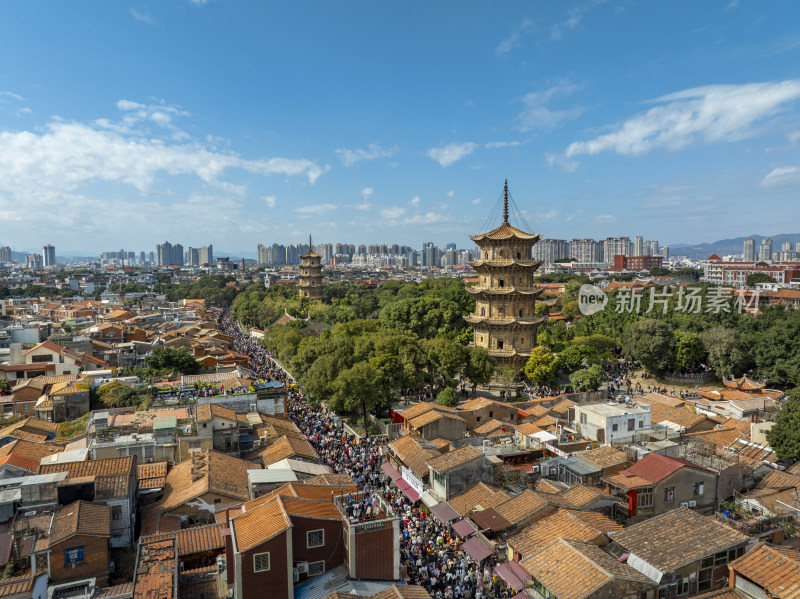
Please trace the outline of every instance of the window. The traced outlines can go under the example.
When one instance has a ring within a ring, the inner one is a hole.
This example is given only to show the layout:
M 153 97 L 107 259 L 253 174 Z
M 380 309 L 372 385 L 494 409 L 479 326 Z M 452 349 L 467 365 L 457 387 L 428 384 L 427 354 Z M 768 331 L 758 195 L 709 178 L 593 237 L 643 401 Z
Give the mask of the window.
M 628 419 L 627 426 L 627 430 L 630 431 L 634 431 L 635 429 L 635 419 Z
M 707 591 L 711 589 L 712 575 L 712 569 L 708 569 L 704 570 L 700 570 L 698 578 L 698 592 Z
M 638 426 L 638 428 L 643 428 L 644 424 L 644 422 L 643 421 L 639 421 Z
M 664 499 L 666 502 L 673 501 L 675 497 L 675 495 L 674 491 L 675 491 L 674 487 L 669 487 L 665 489 L 665 495 Z
M 36 355 L 31 357 L 31 363 L 48 363 L 52 361 L 52 359 L 50 355 Z
M 653 498 L 654 494 L 652 488 L 648 489 L 643 489 L 639 491 L 637 498 L 637 504 L 639 508 L 649 507 L 653 507 Z
M 522 317 L 523 315 L 523 311 L 521 308 L 519 311 L 519 317 Z
M 122 519 L 122 507 L 117 505 L 113 505 L 115 506 L 111 506 L 111 516 L 112 520 L 117 521 Z
M 501 278 L 498 282 L 499 287 L 502 288 L 504 287 L 504 280 L 502 279 Z
M 446 486 L 446 480 L 444 475 L 439 473 L 433 470 L 433 474 L 434 482 L 437 483 L 440 487 L 445 488 Z
M 489 417 L 492 418 L 493 416 L 493 411 L 490 411 L 489 413 Z
M 688 594 L 689 590 L 689 576 L 677 579 L 677 595 L 680 596 Z
M 269 551 L 264 553 L 254 554 L 253 558 L 254 560 L 254 572 L 270 571 L 270 555 Z
M 612 432 L 618 432 L 618 424 L 612 424 Z
M 84 546 L 76 547 L 64 550 L 64 555 L 65 565 L 68 566 L 81 563 L 84 561 Z
M 215 498 L 214 500 L 214 504 L 216 505 L 221 503 L 221 498 Z
M 325 571 L 325 561 L 317 561 L 315 562 L 309 562 L 309 567 L 308 576 L 315 576 L 323 574 Z
M 585 425 L 586 423 L 587 425 L 587 416 L 585 413 L 581 413 L 580 416 L 580 423 Z
M 324 544 L 324 530 L 322 529 L 307 532 L 307 548 L 311 548 L 322 547 Z
M 497 348 L 501 350 L 503 349 L 503 344 L 504 344 L 503 340 L 498 340 L 497 343 Z
M 704 492 L 704 483 L 702 482 L 698 482 L 694 484 L 694 495 L 697 496 L 703 496 Z

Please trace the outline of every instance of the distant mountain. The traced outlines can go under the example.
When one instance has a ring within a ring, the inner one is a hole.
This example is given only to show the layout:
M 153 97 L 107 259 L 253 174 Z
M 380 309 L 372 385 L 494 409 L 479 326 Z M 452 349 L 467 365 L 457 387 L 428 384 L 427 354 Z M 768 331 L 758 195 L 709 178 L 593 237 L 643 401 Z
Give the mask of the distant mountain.
M 695 259 L 704 259 L 713 254 L 723 257 L 726 255 L 741 255 L 743 251 L 743 246 L 744 240 L 748 237 L 738 237 L 736 238 L 720 240 L 712 243 L 704 243 L 695 245 L 687 244 L 670 245 L 670 254 L 673 256 L 684 256 Z M 788 241 L 792 242 L 792 249 L 794 249 L 794 244 L 800 241 L 800 233 L 793 234 L 782 234 L 769 236 L 773 242 L 773 251 L 779 250 L 784 242 Z M 756 256 L 758 253 L 758 249 L 762 240 L 766 236 L 756 235 L 750 235 L 756 241 Z

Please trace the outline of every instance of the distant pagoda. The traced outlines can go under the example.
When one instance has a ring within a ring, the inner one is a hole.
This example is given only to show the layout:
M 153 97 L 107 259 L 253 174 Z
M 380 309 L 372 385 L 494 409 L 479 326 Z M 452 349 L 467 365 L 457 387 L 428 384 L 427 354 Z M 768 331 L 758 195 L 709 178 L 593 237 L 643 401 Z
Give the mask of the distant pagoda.
M 314 300 L 323 300 L 323 292 L 322 271 L 321 256 L 314 252 L 312 242 L 311 236 L 309 236 L 309 251 L 300 256 L 299 295 Z
M 499 227 L 483 234 L 469 236 L 480 248 L 479 259 L 469 263 L 479 276 L 478 284 L 467 289 L 476 299 L 476 311 L 465 319 L 474 327 L 474 345 L 486 348 L 490 356 L 494 358 L 498 366 L 523 367 L 529 358 L 532 348 L 536 346 L 537 327 L 547 318 L 535 315 L 535 300 L 544 289 L 533 285 L 533 275 L 541 263 L 532 259 L 532 248 L 540 240 L 540 235 L 527 233 L 509 225 L 508 194 L 507 179 L 504 186 L 503 209 L 503 222 Z

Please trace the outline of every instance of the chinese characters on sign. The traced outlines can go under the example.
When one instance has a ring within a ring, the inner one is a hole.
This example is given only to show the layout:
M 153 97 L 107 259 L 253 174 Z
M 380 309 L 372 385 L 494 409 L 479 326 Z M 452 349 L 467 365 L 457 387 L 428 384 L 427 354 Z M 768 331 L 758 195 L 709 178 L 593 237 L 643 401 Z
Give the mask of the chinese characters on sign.
M 701 295 L 702 286 L 679 287 L 674 307 L 674 311 L 690 314 L 708 313 L 717 314 L 722 312 L 729 313 L 733 310 L 740 314 L 744 312 L 754 312 L 758 310 L 760 291 L 749 292 L 743 289 L 735 291 L 719 287 L 710 289 L 705 296 Z M 673 296 L 672 287 L 664 285 L 659 292 L 654 286 L 647 292 L 636 289 L 623 288 L 619 290 L 616 299 L 615 312 L 620 313 L 641 313 L 644 304 L 644 314 L 656 311 L 666 315 L 669 303 Z

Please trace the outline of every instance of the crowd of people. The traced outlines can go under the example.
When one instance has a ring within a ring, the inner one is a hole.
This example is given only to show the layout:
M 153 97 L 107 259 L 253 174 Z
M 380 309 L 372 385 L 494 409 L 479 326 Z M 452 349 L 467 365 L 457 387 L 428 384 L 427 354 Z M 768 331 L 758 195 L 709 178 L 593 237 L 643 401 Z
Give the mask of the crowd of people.
M 322 462 L 335 472 L 349 474 L 361 491 L 347 501 L 345 508 L 349 517 L 371 517 L 380 513 L 380 504 L 387 506 L 399 517 L 402 534 L 400 552 L 408 583 L 421 585 L 436 599 L 506 599 L 515 592 L 492 571 L 491 557 L 482 564 L 476 563 L 461 547 L 461 541 L 448 524 L 441 523 L 418 502 L 412 502 L 396 488 L 381 469 L 386 451 L 386 436 L 357 436 L 347 431 L 340 420 L 323 408 L 309 405 L 291 377 L 264 346 L 244 333 L 226 310 L 219 319 L 219 330 L 233 337 L 236 351 L 249 356 L 250 369 L 263 379 L 281 381 L 290 388 L 288 410 L 290 417 L 318 453 Z

